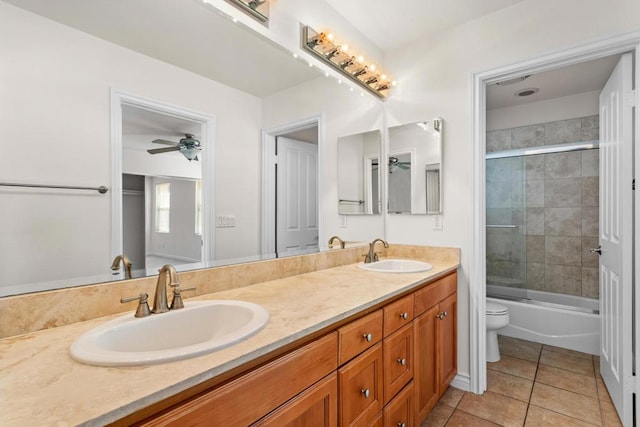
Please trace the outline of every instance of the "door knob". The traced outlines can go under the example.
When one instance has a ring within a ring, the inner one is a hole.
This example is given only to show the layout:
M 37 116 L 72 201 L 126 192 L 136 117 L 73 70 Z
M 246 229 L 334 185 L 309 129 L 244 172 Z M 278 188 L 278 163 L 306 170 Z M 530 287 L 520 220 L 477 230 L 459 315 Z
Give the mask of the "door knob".
M 592 253 L 597 253 L 598 255 L 602 255 L 602 251 L 601 246 L 600 244 L 597 248 L 591 248 L 588 250 Z

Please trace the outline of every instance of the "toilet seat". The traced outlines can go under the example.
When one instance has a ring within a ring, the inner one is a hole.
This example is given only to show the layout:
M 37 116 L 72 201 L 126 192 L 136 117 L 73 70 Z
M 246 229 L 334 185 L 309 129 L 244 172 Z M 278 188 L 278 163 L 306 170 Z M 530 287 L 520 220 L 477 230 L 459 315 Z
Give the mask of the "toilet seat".
M 503 315 L 508 313 L 508 309 L 504 306 L 499 304 L 487 301 L 486 304 L 486 314 L 495 316 L 499 315 Z

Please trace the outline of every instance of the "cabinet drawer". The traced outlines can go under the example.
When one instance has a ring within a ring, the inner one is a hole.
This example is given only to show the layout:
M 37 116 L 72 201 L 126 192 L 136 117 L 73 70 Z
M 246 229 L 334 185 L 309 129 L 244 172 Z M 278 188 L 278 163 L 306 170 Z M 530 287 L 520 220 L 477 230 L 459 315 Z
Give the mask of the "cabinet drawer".
M 443 299 L 457 291 L 457 273 L 454 272 L 436 281 L 415 293 L 414 300 L 414 315 L 417 316 L 436 304 Z
M 384 424 L 385 427 L 412 427 L 416 424 L 413 418 L 414 392 L 413 382 L 411 382 L 385 407 L 383 412 Z
M 413 378 L 414 367 L 413 366 L 413 325 L 409 324 L 383 340 L 384 372 L 384 402 L 387 403 Z
M 385 337 L 389 335 L 399 328 L 407 324 L 410 324 L 414 316 L 414 300 L 413 293 L 393 303 L 389 304 L 383 308 L 384 316 L 383 324 Z
M 339 356 L 338 361 L 340 366 L 345 363 L 360 353 L 381 340 L 383 327 L 382 328 L 383 316 L 382 310 L 378 310 L 339 329 L 338 328 L 339 340 Z
M 291 426 L 320 427 L 337 427 L 338 416 L 337 411 L 337 375 L 335 372 L 291 400 L 258 422 L 252 425 L 254 427 L 278 427 Z
M 377 416 L 383 406 L 383 366 L 382 343 L 378 343 L 355 359 L 338 370 L 340 398 L 340 425 L 344 427 L 348 426 L 367 425 Z
M 336 350 L 337 346 L 337 333 L 332 333 L 248 373 L 220 387 L 202 394 L 176 406 L 156 417 L 146 420 L 142 425 L 163 426 L 167 425 L 184 426 L 211 425 L 211 420 L 215 420 L 216 424 L 232 426 L 247 425 L 257 420 L 332 372 L 337 368 Z

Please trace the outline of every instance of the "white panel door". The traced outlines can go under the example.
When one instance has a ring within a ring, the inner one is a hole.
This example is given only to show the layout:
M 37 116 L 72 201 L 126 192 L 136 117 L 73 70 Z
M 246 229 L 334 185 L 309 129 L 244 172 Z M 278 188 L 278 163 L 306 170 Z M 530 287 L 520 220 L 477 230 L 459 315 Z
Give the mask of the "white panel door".
M 601 328 L 600 371 L 623 424 L 627 426 L 632 425 L 632 388 L 626 386 L 632 384 L 632 245 L 632 146 L 633 142 L 631 97 L 632 81 L 632 54 L 624 54 L 617 65 L 600 95 L 600 213 L 599 229 L 601 250 L 600 265 L 600 304 Z
M 319 251 L 318 238 L 318 201 L 317 180 L 318 150 L 316 145 L 283 137 L 277 137 L 277 178 L 276 249 L 277 257 L 315 252 Z

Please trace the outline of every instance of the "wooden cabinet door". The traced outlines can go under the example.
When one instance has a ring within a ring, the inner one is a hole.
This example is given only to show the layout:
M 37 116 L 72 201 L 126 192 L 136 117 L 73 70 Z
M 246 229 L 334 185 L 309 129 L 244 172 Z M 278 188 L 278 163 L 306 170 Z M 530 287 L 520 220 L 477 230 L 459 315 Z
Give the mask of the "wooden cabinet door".
M 252 425 L 263 427 L 337 427 L 338 421 L 337 396 L 338 392 L 337 387 L 337 372 L 330 375 L 305 391 L 264 418 Z
M 413 377 L 414 368 L 413 367 L 413 341 L 414 341 L 412 325 L 407 325 L 390 336 L 384 339 L 383 344 L 384 370 L 384 400 L 385 404 L 391 400 Z
M 438 394 L 441 396 L 446 390 L 449 384 L 455 376 L 457 372 L 457 294 L 454 293 L 439 303 L 439 309 L 437 321 L 437 339 L 438 359 L 437 363 L 438 369 Z
M 340 425 L 344 427 L 360 425 L 368 426 L 381 410 L 383 406 L 383 361 L 382 342 L 374 346 L 338 370 L 340 399 L 339 412 Z
M 425 312 L 414 320 L 414 376 L 415 398 L 415 421 L 418 426 L 425 419 L 429 412 L 435 405 L 439 397 L 438 379 L 436 366 L 437 360 L 437 330 L 439 319 L 435 316 L 439 313 L 437 304 Z
M 414 427 L 414 383 L 410 382 L 384 409 L 384 427 Z

